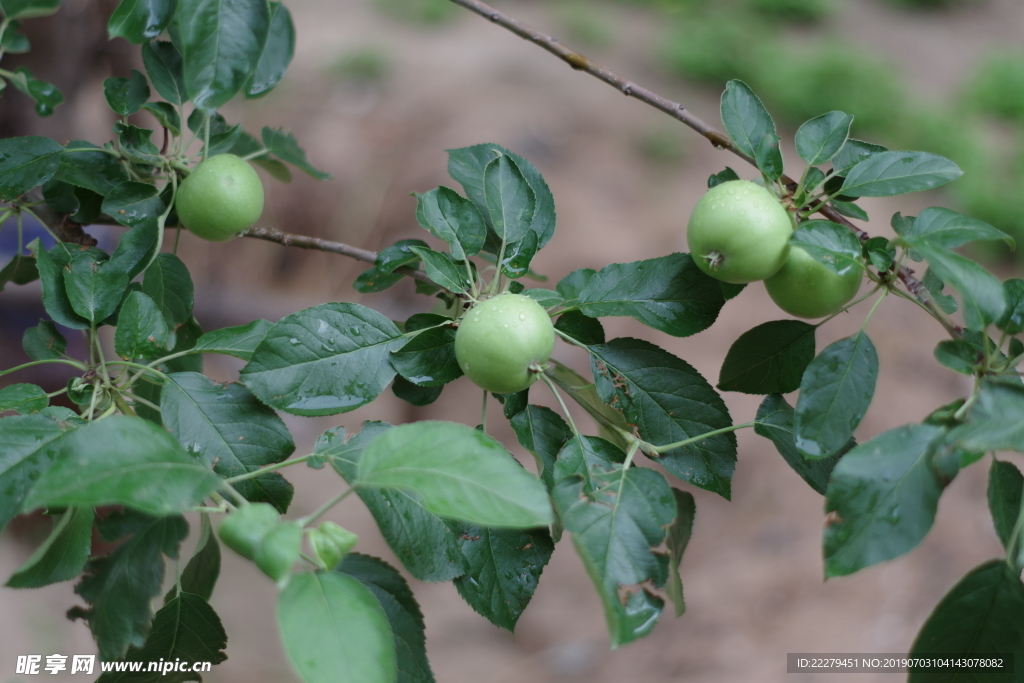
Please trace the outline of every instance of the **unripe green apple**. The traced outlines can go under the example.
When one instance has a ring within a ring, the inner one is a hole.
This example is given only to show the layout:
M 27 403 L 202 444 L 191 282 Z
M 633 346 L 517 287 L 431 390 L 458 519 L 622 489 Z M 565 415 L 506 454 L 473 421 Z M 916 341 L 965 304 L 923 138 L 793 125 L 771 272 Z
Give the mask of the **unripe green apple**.
M 555 333 L 550 317 L 543 307 L 527 296 L 506 293 L 487 300 L 471 308 L 461 320 L 455 339 L 456 358 L 462 370 L 475 384 L 488 391 L 501 394 L 514 393 L 527 388 L 537 379 L 538 373 L 530 368 L 547 362 L 553 349 Z
M 259 176 L 248 162 L 235 155 L 221 154 L 207 159 L 198 165 L 182 183 L 177 192 L 175 202 L 179 219 L 184 226 L 199 237 L 212 241 L 226 241 L 253 226 L 262 214 L 264 203 L 264 192 Z
M 749 181 L 737 180 L 723 183 L 712 188 L 699 200 L 691 215 L 687 230 L 687 238 L 691 256 L 698 267 L 711 276 L 728 283 L 741 284 L 764 279 L 773 275 L 782 267 L 789 249 L 788 244 L 793 228 L 791 217 L 775 196 L 764 188 Z
M 803 318 L 817 318 L 827 316 L 850 301 L 858 292 L 863 276 L 861 268 L 853 267 L 841 275 L 815 260 L 801 247 L 793 247 L 781 269 L 763 282 L 772 300 L 783 310 L 792 315 Z

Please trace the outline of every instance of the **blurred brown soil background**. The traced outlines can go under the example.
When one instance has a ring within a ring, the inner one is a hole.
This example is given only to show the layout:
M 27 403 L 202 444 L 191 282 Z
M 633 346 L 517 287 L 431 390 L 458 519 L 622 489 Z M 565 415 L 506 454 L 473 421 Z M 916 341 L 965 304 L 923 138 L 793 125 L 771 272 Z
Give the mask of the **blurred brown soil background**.
M 262 225 L 378 249 L 404 237 L 428 238 L 415 222 L 413 193 L 448 183 L 445 149 L 494 141 L 535 162 L 554 193 L 558 214 L 557 234 L 533 265 L 553 283 L 571 271 L 685 251 L 685 223 L 710 174 L 729 164 L 749 179 L 754 172 L 680 125 L 473 15 L 459 15 L 435 25 L 404 21 L 381 9 L 382 0 L 291 0 L 299 40 L 295 60 L 285 81 L 265 99 L 228 105 L 224 114 L 254 132 L 264 125 L 290 127 L 316 165 L 333 173 L 334 180 L 320 184 L 300 174 L 287 186 L 264 176 L 268 199 Z M 766 439 L 741 431 L 732 502 L 694 488 L 698 518 L 682 567 L 688 612 L 676 620 L 667 611 L 650 637 L 610 653 L 600 604 L 570 544 L 560 543 L 514 636 L 491 625 L 462 602 L 452 585 L 412 583 L 427 622 L 427 647 L 438 682 L 675 681 L 705 683 L 833 680 L 820 674 L 786 675 L 786 652 L 906 652 L 933 605 L 967 570 L 1001 552 L 985 503 L 987 460 L 961 473 L 943 495 L 934 529 L 914 552 L 848 577 L 822 582 L 822 499 L 792 472 Z M 433 300 L 416 294 L 408 281 L 380 294 L 360 295 L 350 285 L 364 265 L 342 258 L 243 239 L 220 245 L 202 242 L 185 233 L 180 251 L 196 282 L 196 315 L 207 330 L 285 314 L 328 300 L 358 301 L 397 319 L 432 308 Z M 829 20 L 848 42 L 899 65 L 915 95 L 955 98 L 963 78 L 994 42 L 1020 41 L 1024 4 L 995 0 L 922 16 L 870 0 L 848 0 Z M 114 120 L 102 97 L 102 78 L 126 74 L 137 51 L 103 40 L 104 21 L 114 3 L 67 0 L 49 34 L 34 23 L 38 77 L 55 81 L 69 97 L 51 120 L 35 120 L 25 97 L 7 91 L 0 105 L 4 135 L 34 133 L 104 142 Z M 923 417 L 933 408 L 969 391 L 969 380 L 940 368 L 931 352 L 943 329 L 908 302 L 893 299 L 883 305 L 869 327 L 882 364 L 875 400 L 857 433 L 861 439 Z M 661 40 L 659 14 L 636 5 L 509 0 L 497 6 L 546 31 L 564 36 L 573 7 L 601 13 L 610 38 L 581 49 L 618 73 L 675 99 L 717 126 L 717 91 L 668 77 L 654 58 Z M 227 551 L 213 604 L 229 633 L 228 660 L 204 678 L 212 683 L 296 681 L 280 645 L 274 618 L 275 588 L 250 564 Z M 70 582 L 31 592 L 0 588 L 0 682 L 33 679 L 13 674 L 16 654 L 93 653 L 94 646 L 86 626 L 64 620 L 65 609 L 79 602 Z M 784 317 L 757 283 L 726 305 L 713 328 L 689 339 L 673 339 L 628 319 L 607 319 L 607 335 L 645 338 L 689 361 L 714 384 L 725 352 L 737 335 L 762 322 Z M 341 424 L 354 433 L 363 420 L 443 419 L 477 424 L 480 391 L 461 378 L 432 407 L 414 408 L 386 392 L 369 407 L 330 418 L 287 418 L 300 454 L 309 453 L 319 433 Z M 284 472 L 298 490 L 289 516 L 305 515 L 344 486 L 335 472 L 297 467 Z M 0 537 L 0 575 L 8 577 L 46 536 L 48 521 L 22 518 Z M 33 285 L 0 293 L 1 354 L 8 366 L 20 359 L 20 332 L 10 322 L 32 305 L 39 289 Z M 359 550 L 398 563 L 355 496 L 330 512 L 328 517 L 361 535 Z M 947 200 L 935 194 L 866 202 L 872 234 L 890 234 L 887 217 L 897 210 L 910 214 Z M 864 303 L 819 331 L 818 348 L 857 330 L 867 309 Z M 488 429 L 530 467 L 534 466 L 493 403 Z M 752 420 L 760 397 L 725 394 L 734 421 Z M 206 357 L 206 372 L 218 380 L 233 381 L 241 364 L 222 357 Z M 585 359 L 560 344 L 555 357 L 585 372 Z M 548 391 L 537 386 L 530 400 L 554 406 Z M 898 681 L 901 675 L 861 675 L 857 681 Z M 88 55 L 72 70 L 64 56 Z M 580 426 L 593 424 L 581 410 L 573 412 Z M 24 374 L 17 381 L 58 381 Z M 797 27 L 786 37 L 798 42 L 804 29 Z M 785 158 L 800 168 L 791 146 Z

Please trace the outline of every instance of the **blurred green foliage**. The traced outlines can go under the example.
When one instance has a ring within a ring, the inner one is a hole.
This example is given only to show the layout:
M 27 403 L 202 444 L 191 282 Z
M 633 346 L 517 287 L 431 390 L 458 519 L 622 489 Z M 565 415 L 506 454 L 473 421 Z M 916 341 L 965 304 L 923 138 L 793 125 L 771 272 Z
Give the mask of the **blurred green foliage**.
M 585 0 L 570 0 L 559 4 L 556 10 L 562 29 L 572 41 L 588 47 L 604 47 L 612 42 L 613 27 L 609 18 L 603 12 L 594 12 L 592 5 Z
M 662 62 L 670 72 L 685 79 L 705 83 L 719 91 L 733 77 L 747 82 L 761 97 L 780 125 L 793 130 L 804 121 L 835 108 L 855 115 L 855 136 L 894 148 L 930 151 L 950 158 L 965 170 L 965 177 L 948 188 L 952 197 L 964 210 L 1020 238 L 1024 238 L 1024 52 L 1017 50 L 995 53 L 982 63 L 966 88 L 965 104 L 924 102 L 909 100 L 898 68 L 838 40 L 824 26 L 822 32 L 801 32 L 795 41 L 791 29 L 764 30 L 763 5 L 786 6 L 787 2 L 762 0 L 731 0 L 693 5 L 667 33 Z M 978 112 L 1020 124 L 1019 133 L 1013 141 L 986 146 L 986 123 Z M 798 13 L 772 15 L 788 22 L 808 21 Z M 827 17 L 828 4 L 811 17 L 816 20 Z
M 642 157 L 658 165 L 669 165 L 678 163 L 685 159 L 687 152 L 686 140 L 682 136 L 678 126 L 658 127 L 647 131 L 637 139 L 637 149 Z
M 831 14 L 834 9 L 834 0 L 748 0 L 750 8 L 765 16 L 789 22 L 804 23 L 816 22 Z
M 457 6 L 447 0 L 374 0 L 377 5 L 388 14 L 396 18 L 413 23 L 426 24 L 435 24 L 444 22 L 452 18 L 459 10 Z
M 986 113 L 1024 123 L 1024 52 L 1016 50 L 1012 51 L 992 53 L 981 65 L 971 79 L 971 85 L 968 89 L 968 99 L 977 109 Z
M 341 55 L 336 61 L 331 69 L 332 74 L 341 80 L 353 82 L 368 83 L 379 82 L 386 77 L 390 67 L 386 52 L 382 48 L 375 46 L 363 46 L 351 50 Z
M 973 2 L 976 0 L 887 0 L 890 4 L 913 9 L 922 9 L 926 10 L 947 8 L 952 6 L 961 5 L 965 5 Z

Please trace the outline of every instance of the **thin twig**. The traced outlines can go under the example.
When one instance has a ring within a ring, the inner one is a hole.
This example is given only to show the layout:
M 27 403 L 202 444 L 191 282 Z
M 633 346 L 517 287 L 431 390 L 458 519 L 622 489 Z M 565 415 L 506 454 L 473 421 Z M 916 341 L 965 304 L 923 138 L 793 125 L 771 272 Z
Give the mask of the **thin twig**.
M 729 151 L 752 165 L 756 165 L 754 159 L 739 150 L 727 136 L 688 111 L 681 103 L 677 103 L 635 83 L 622 78 L 605 67 L 570 49 L 553 37 L 538 31 L 478 0 L 450 0 L 455 4 L 465 8 L 483 17 L 560 58 L 575 70 L 583 71 L 612 86 L 624 94 L 647 104 L 677 119 L 709 140 L 717 149 Z M 962 338 L 962 330 L 950 320 L 933 299 L 924 284 L 913 275 L 914 271 L 906 267 L 901 267 L 897 275 L 907 288 L 931 313 L 953 338 Z M 829 220 L 840 224 L 854 232 L 863 243 L 871 236 L 857 227 L 827 204 L 816 206 L 817 211 Z M 779 179 L 792 191 L 797 183 L 786 175 Z
M 304 235 L 289 233 L 269 228 L 250 228 L 243 236 L 277 243 L 282 245 L 339 254 L 372 264 L 376 262 L 377 253 L 342 243 Z M 435 284 L 424 271 L 405 266 L 396 268 L 395 272 L 402 273 L 414 279 L 431 284 Z

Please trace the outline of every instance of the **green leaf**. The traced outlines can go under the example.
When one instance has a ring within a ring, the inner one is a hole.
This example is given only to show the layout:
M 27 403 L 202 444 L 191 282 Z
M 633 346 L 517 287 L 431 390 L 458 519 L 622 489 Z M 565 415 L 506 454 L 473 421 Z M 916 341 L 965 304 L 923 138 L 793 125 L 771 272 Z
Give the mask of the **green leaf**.
M 197 341 L 193 349 L 196 353 L 215 353 L 234 356 L 249 361 L 255 350 L 267 335 L 272 327 L 271 323 L 264 319 L 260 319 L 244 325 L 214 330 L 203 334 Z
M 172 20 L 176 6 L 176 0 L 122 0 L 109 19 L 107 27 L 109 40 L 120 37 L 134 44 L 140 44 L 158 37 Z
M 597 271 L 586 268 L 581 268 L 570 273 L 556 284 L 556 291 L 567 301 L 575 301 L 586 287 L 591 279 L 596 275 Z
M 208 517 L 205 513 L 201 517 L 201 526 L 200 535 L 194 552 L 181 574 L 180 582 L 182 593 L 197 595 L 208 602 L 213 592 L 220 571 L 221 559 L 220 548 Z M 178 595 L 178 588 L 174 585 L 164 598 L 165 604 Z
M 100 216 L 103 197 L 99 194 L 84 188 L 74 188 L 73 193 L 78 205 L 77 213 L 70 216 L 71 220 L 82 225 L 89 225 L 98 221 Z
M 128 172 L 116 157 L 86 141 L 72 140 L 65 146 L 65 150 L 79 150 L 77 151 L 65 151 L 60 157 L 60 165 L 53 177 L 57 180 L 104 195 L 108 194 L 117 186 L 130 180 Z M 147 186 L 152 190 L 153 186 Z
M 49 180 L 56 172 L 59 167 L 63 148 L 56 142 L 46 137 L 31 136 L 23 137 L 0 139 L 0 201 L 12 201 Z
M 49 406 L 49 399 L 45 391 L 35 384 L 20 383 L 0 388 L 0 413 L 7 411 L 12 411 L 23 414 L 35 413 Z
M 996 324 L 999 329 L 1011 335 L 1019 334 L 1024 331 L 1024 280 L 1017 278 L 1010 278 L 1003 282 L 1004 295 L 1007 305 L 1002 315 Z
M 393 428 L 377 437 L 365 450 L 359 463 L 357 485 L 363 487 L 409 489 L 419 494 L 426 508 L 435 514 L 481 525 L 527 528 L 551 523 L 553 519 L 545 488 L 537 478 L 523 470 L 501 444 L 477 430 L 455 423 L 424 421 Z
M 667 575 L 666 562 L 651 550 L 665 540 L 667 526 L 673 522 L 676 512 L 675 498 L 663 475 L 651 469 L 634 467 L 624 472 L 620 469 L 594 475 L 600 485 L 590 496 L 584 496 L 579 479 L 566 479 L 556 485 L 552 495 L 561 518 L 602 600 L 612 647 L 627 643 L 648 633 L 655 623 L 662 607 L 661 600 L 649 595 L 644 587 L 634 585 L 651 582 L 656 586 L 664 585 Z M 636 595 L 644 595 L 641 610 L 633 604 Z M 624 605 L 623 594 L 630 596 Z
M 802 224 L 793 232 L 789 243 L 803 249 L 816 261 L 842 276 L 852 268 L 859 268 L 862 251 L 862 245 L 855 235 L 848 229 L 838 224 L 823 220 L 812 220 Z
M 0 443 L 4 444 L 3 456 L 0 460 L 0 489 L 5 493 L 0 499 L 0 530 L 21 510 L 23 501 L 42 474 L 50 467 L 57 455 L 56 450 L 50 447 L 61 442 L 66 432 L 78 426 L 72 421 L 59 422 L 40 414 L 24 416 L 12 416 L 0 420 Z
M 537 250 L 543 248 L 554 234 L 556 215 L 553 196 L 543 178 L 534 165 L 527 160 L 494 143 L 486 143 L 464 148 L 447 150 L 449 154 L 448 170 L 450 175 L 462 185 L 468 198 L 473 202 L 484 216 L 488 216 L 488 206 L 485 196 L 485 170 L 489 164 L 499 156 L 504 155 L 511 159 L 531 189 L 535 200 L 535 207 L 529 229 L 537 234 Z M 496 240 L 500 247 L 500 237 Z
M 755 157 L 757 166 L 760 171 L 771 180 L 777 180 L 782 176 L 784 171 L 782 155 L 779 146 L 780 137 L 772 133 L 766 133 L 761 139 L 756 151 Z
M 183 592 L 170 600 L 157 612 L 153 620 L 152 629 L 142 646 L 130 648 L 123 660 L 128 662 L 177 663 L 188 664 L 206 662 L 215 665 L 225 661 L 228 656 L 222 651 L 227 645 L 227 635 L 217 614 L 203 597 L 187 592 Z M 184 671 L 149 671 L 143 667 L 140 673 L 110 671 L 102 674 L 96 683 L 114 683 L 121 681 L 136 683 L 180 683 L 202 679 L 186 667 Z
M 180 40 L 174 39 L 182 55 L 184 82 L 190 98 L 201 111 L 209 116 L 241 90 L 257 66 L 267 39 L 270 24 L 269 5 L 265 0 L 240 0 L 233 2 L 226 0 L 178 0 L 178 14 L 183 20 L 178 22 Z
M 1024 586 L 1020 581 L 1019 570 L 1013 570 L 1003 560 L 993 559 L 973 569 L 944 596 L 922 627 L 911 649 L 910 657 L 948 657 L 963 658 L 988 657 L 995 653 L 1013 657 L 1014 666 L 1019 667 L 1024 655 L 1024 629 L 1019 616 L 1024 613 Z M 1011 671 L 960 670 L 955 668 L 942 670 L 926 669 L 911 670 L 908 679 L 909 683 L 930 683 L 960 680 L 990 683 L 1012 683 L 1020 677 Z
M 22 54 L 30 51 L 31 47 L 29 39 L 23 34 L 18 32 L 21 22 L 15 21 L 11 21 L 0 39 L 0 45 L 7 54 Z
M 43 249 L 38 238 L 26 246 L 35 256 L 42 286 L 42 300 L 46 311 L 56 323 L 75 329 L 88 329 L 90 325 L 88 321 L 78 315 L 72 307 L 65 287 L 63 275 L 73 256 L 88 252 L 63 244 L 57 244 L 48 252 Z
M 578 294 L 581 312 L 591 317 L 612 316 L 630 316 L 649 326 L 674 336 L 685 337 L 707 329 L 715 320 L 725 301 L 722 291 L 717 281 L 698 269 L 689 254 L 675 253 L 667 256 L 624 264 L 611 264 L 589 277 L 586 284 Z
M 961 296 L 964 312 L 964 320 L 969 329 L 979 331 L 1002 317 L 1007 303 L 1002 284 L 999 280 L 976 262 L 946 249 L 932 246 L 925 238 L 918 237 L 904 239 L 925 258 L 936 275 L 958 292 Z
M 41 319 L 38 325 L 27 329 L 24 334 L 22 343 L 23 349 L 28 356 L 34 360 L 45 360 L 58 358 L 66 351 L 67 341 L 52 322 Z
M 1024 389 L 1019 385 L 1013 385 L 990 382 L 984 382 L 966 415 L 966 423 L 950 431 L 950 439 L 955 441 L 964 449 L 973 452 L 982 452 L 1002 450 L 1010 450 L 1024 452 Z
M 564 299 L 555 291 L 547 289 L 537 288 L 528 288 L 515 293 L 520 293 L 536 301 L 544 308 L 548 309 L 564 304 Z
M 171 332 L 162 313 L 150 297 L 139 291 L 133 291 L 128 296 L 121 308 L 114 340 L 116 353 L 122 358 L 130 360 L 136 358 L 155 358 L 167 349 L 169 336 Z
M 780 320 L 761 324 L 741 335 L 731 346 L 723 362 L 717 386 L 719 390 L 758 394 L 788 393 L 799 388 L 802 376 L 815 355 L 815 326 L 797 320 Z
M 423 260 L 424 269 L 431 280 L 444 288 L 456 293 L 464 293 L 471 287 L 465 267 L 456 264 L 448 254 L 417 246 L 411 246 L 410 250 Z
M 532 189 L 515 162 L 507 155 L 501 155 L 489 162 L 484 171 L 484 198 L 492 226 L 500 239 L 507 243 L 515 243 L 522 239 L 530 228 L 536 206 L 536 200 Z
M 675 519 L 669 527 L 666 537 L 666 547 L 669 552 L 670 563 L 668 585 L 666 592 L 675 607 L 675 615 L 678 619 L 685 611 L 685 603 L 683 591 L 683 586 L 680 575 L 680 568 L 682 557 L 692 535 L 692 528 L 695 516 L 695 502 L 692 494 L 672 488 L 672 492 L 675 499 L 676 509 Z
M 388 362 L 389 352 L 403 343 L 404 338 L 393 322 L 376 311 L 357 304 L 343 303 L 328 303 L 300 311 L 284 318 L 274 325 L 253 353 L 252 358 L 241 372 L 241 380 L 268 406 L 294 414 L 310 416 L 335 414 L 353 410 L 372 401 L 383 391 L 395 376 L 395 371 Z
M 771 440 L 779 453 L 794 471 L 817 492 L 824 495 L 833 469 L 841 457 L 857 444 L 852 438 L 839 450 L 823 458 L 806 458 L 796 447 L 793 425 L 794 419 L 794 411 L 780 394 L 766 396 L 759 407 L 755 420 L 754 432 Z
M 732 422 L 724 402 L 706 380 L 688 363 L 646 341 L 620 337 L 602 345 L 589 347 L 596 387 L 601 400 L 623 413 L 628 424 L 635 425 L 641 437 L 654 445 L 666 445 L 730 426 Z M 670 473 L 701 488 L 717 493 L 728 499 L 731 495 L 731 479 L 736 463 L 736 436 L 730 432 L 705 439 L 663 454 L 657 459 Z
M 745 83 L 739 80 L 732 80 L 727 83 L 721 99 L 721 117 L 727 132 L 739 150 L 751 158 L 755 157 L 760 141 L 766 134 L 776 134 L 775 125 L 761 101 Z
M 357 488 L 357 493 L 372 514 L 386 541 L 410 573 L 419 580 L 431 582 L 450 580 L 464 574 L 469 566 L 459 547 L 454 524 L 439 517 L 425 508 L 419 495 L 412 491 L 392 489 Z M 350 484 L 356 483 L 359 463 L 365 448 L 373 439 L 391 428 L 387 423 L 365 422 L 360 433 L 347 439 L 344 428 L 330 429 L 318 439 L 314 452 L 321 461 L 329 461 L 338 473 Z
M 958 304 L 953 296 L 942 294 L 944 286 L 943 282 L 929 267 L 926 271 L 922 281 L 941 309 L 948 314 L 952 314 L 958 310 Z
M 9 281 L 19 285 L 24 285 L 39 279 L 39 274 L 34 257 L 21 254 L 16 254 L 0 271 L 0 290 L 1 292 Z
M 194 304 L 194 287 L 187 266 L 174 254 L 160 253 L 146 271 L 143 282 L 143 292 L 153 299 L 170 325 L 176 328 L 186 323 L 191 317 Z
M 72 431 L 48 444 L 46 455 L 54 464 L 40 476 L 22 506 L 25 511 L 45 506 L 72 505 L 124 505 L 146 513 L 161 515 L 182 511 L 200 502 L 219 486 L 220 480 L 210 469 L 185 452 L 174 438 L 162 429 L 143 419 L 125 416 L 113 416 Z
M 555 547 L 547 528 L 523 529 L 505 529 L 466 525 L 461 528 L 459 539 L 461 549 L 468 560 L 469 568 L 466 574 L 454 580 L 454 584 L 460 595 L 473 609 L 497 626 L 513 631 L 518 620 L 536 591 L 541 572 L 550 559 Z
M 102 211 L 112 217 L 120 223 L 129 227 L 135 227 L 143 224 L 156 227 L 159 218 L 164 212 L 166 208 L 159 196 L 158 188 L 147 183 L 130 181 L 122 183 L 111 189 L 103 200 Z
M 404 279 L 405 274 L 400 272 L 395 273 L 385 272 L 376 266 L 361 273 L 356 279 L 353 284 L 354 289 L 361 293 L 371 293 L 383 291 L 389 288 Z M 417 262 L 419 258 L 417 255 Z
M 589 495 L 600 486 L 600 481 L 595 482 L 594 472 L 602 472 L 611 470 L 625 461 L 627 455 L 619 446 L 603 438 L 590 436 L 580 436 L 569 439 L 558 453 L 553 470 L 553 480 L 558 483 L 569 477 L 577 477 L 582 479 L 584 493 Z
M 834 468 L 826 495 L 826 512 L 833 513 L 824 533 L 825 578 L 851 574 L 863 568 L 899 556 L 916 547 L 932 526 L 939 497 L 945 485 L 939 479 L 930 462 L 931 445 L 941 433 L 940 428 L 929 425 L 908 425 L 884 432 L 846 453 Z
M 555 484 L 554 471 L 557 456 L 567 441 L 572 438 L 572 432 L 561 416 L 549 408 L 535 405 L 528 405 L 510 418 L 510 422 L 520 444 L 535 457 L 541 477 L 550 490 Z
M 86 252 L 79 255 L 72 260 L 69 267 L 63 271 L 64 284 L 71 307 L 82 318 L 94 324 L 101 322 L 116 310 L 129 283 L 128 275 L 114 263 L 106 259 L 101 260 L 95 253 Z
M 483 247 L 486 237 L 486 225 L 483 217 L 473 203 L 450 188 L 442 186 L 423 194 L 417 194 L 417 220 L 421 226 L 433 235 L 449 244 L 452 256 L 457 260 L 463 260 L 468 256 L 478 254 Z
M 398 672 L 397 683 L 431 683 L 435 680 L 427 658 L 425 640 L 425 625 L 421 611 L 410 588 L 400 573 L 381 559 L 356 553 L 348 553 L 336 571 L 357 579 L 376 597 L 386 615 L 394 637 Z
M 944 366 L 957 372 L 967 375 L 973 375 L 977 367 L 984 359 L 984 352 L 966 339 L 958 339 L 954 340 L 944 340 L 939 343 L 934 350 L 934 355 L 937 361 Z
M 61 0 L 0 0 L 0 10 L 7 19 L 12 20 L 48 16 L 54 14 L 59 8 L 61 4 Z
M 125 117 L 138 112 L 149 99 L 151 93 L 145 76 L 138 70 L 132 69 L 131 78 L 114 77 L 105 79 L 103 83 L 105 96 L 108 104 L 117 115 Z
M 72 214 L 79 211 L 80 205 L 76 194 L 77 188 L 55 177 L 43 184 L 42 189 L 43 198 L 47 206 L 56 213 Z
M 255 69 L 244 87 L 246 98 L 259 97 L 267 93 L 277 85 L 283 77 L 294 55 L 295 41 L 295 29 L 289 10 L 280 2 L 270 2 L 270 21 L 268 35 Z
M 530 275 L 530 265 L 539 248 L 537 233 L 528 230 L 521 240 L 506 245 L 505 256 L 501 263 L 501 271 L 509 277 L 515 279 Z
M 804 179 L 804 192 L 809 194 L 816 190 L 825 180 L 826 177 L 824 171 L 817 167 L 810 167 L 806 172 L 806 176 Z
M 37 79 L 24 67 L 18 67 L 13 74 L 7 76 L 16 89 L 34 99 L 36 103 L 35 108 L 38 115 L 44 117 L 52 115 L 56 107 L 65 101 L 64 96 L 53 84 Z
M 67 509 L 60 517 L 47 539 L 19 569 L 11 576 L 6 585 L 12 588 L 35 588 L 73 579 L 81 572 L 89 556 L 92 543 L 92 530 L 94 519 L 94 513 L 92 507 L 80 507 L 74 506 Z
M 182 62 L 181 56 L 171 42 L 159 41 L 145 42 L 142 47 L 143 62 L 148 75 L 154 87 L 160 95 L 172 105 L 179 106 L 189 100 L 185 86 Z
M 306 154 L 292 134 L 286 132 L 282 129 L 274 129 L 265 126 L 262 131 L 262 140 L 268 152 L 285 162 L 292 164 L 317 180 L 326 180 L 332 178 L 332 174 L 316 169 L 306 159 Z
M 959 178 L 963 173 L 955 163 L 941 156 L 924 152 L 885 151 L 879 152 L 861 160 L 846 172 L 845 180 L 841 188 L 841 195 L 851 197 L 882 197 L 933 189 Z
M 114 124 L 114 132 L 118 135 L 118 139 L 123 155 L 135 163 L 156 166 L 162 163 L 159 149 L 150 138 L 155 131 L 124 123 L 120 121 Z
M 204 332 L 194 316 L 178 327 L 175 333 L 176 341 L 174 348 L 170 349 L 171 355 L 192 349 Z M 163 362 L 160 369 L 166 373 L 173 372 L 202 372 L 203 366 L 203 356 L 199 354 L 189 354 Z
M 396 647 L 387 614 L 374 594 L 359 580 L 341 573 L 320 571 L 296 574 L 280 595 L 277 613 L 284 648 L 304 683 L 393 683 L 397 680 Z
M 605 330 L 599 320 L 589 317 L 578 311 L 568 311 L 558 317 L 555 323 L 556 330 L 586 345 L 603 344 L 606 340 Z
M 416 385 L 430 387 L 443 385 L 460 377 L 463 373 L 455 357 L 455 340 L 456 330 L 451 327 L 439 327 L 420 332 L 404 346 L 391 354 L 391 362 L 400 375 Z
M 910 229 L 902 235 L 922 238 L 928 243 L 937 248 L 951 249 L 976 240 L 1002 240 L 1013 250 L 1016 244 L 1012 237 L 981 220 L 939 207 L 931 207 L 923 210 L 912 223 Z
M 800 126 L 795 137 L 795 143 L 798 154 L 809 166 L 816 166 L 826 162 L 835 157 L 846 144 L 854 117 L 841 111 L 832 111 L 809 120 Z
M 550 360 L 547 372 L 557 384 L 570 394 L 574 400 L 599 422 L 599 435 L 623 449 L 628 448 L 629 444 L 619 431 L 608 428 L 605 424 L 613 425 L 619 429 L 627 431 L 631 430 L 622 412 L 603 402 L 593 381 L 583 377 L 570 368 L 555 360 Z
M 429 248 L 426 242 L 416 239 L 400 240 L 379 252 L 375 261 L 376 269 L 381 274 L 391 273 L 402 266 L 417 264 L 420 260 L 420 256 L 410 250 L 413 246 Z
M 871 402 L 874 392 L 878 369 L 878 358 L 873 344 L 865 333 L 860 332 L 855 335 L 835 342 L 827 347 L 812 361 L 803 374 L 794 419 L 797 449 L 809 457 L 825 457 L 841 448 L 848 442 Z
M 1020 512 L 1024 493 L 1024 476 L 1012 462 L 993 459 L 989 474 L 987 498 L 997 535 L 1005 548 L 1009 549 L 1012 543 L 1012 533 Z
M 844 216 L 867 222 L 870 220 L 869 216 L 863 209 L 853 202 L 847 202 L 833 199 L 830 203 L 837 212 Z
M 188 525 L 182 516 L 154 517 L 131 511 L 115 511 L 97 523 L 102 540 L 112 542 L 130 534 L 129 538 L 108 555 L 91 560 L 85 567 L 85 574 L 75 590 L 90 606 L 89 610 L 77 606 L 68 611 L 68 618 L 82 618 L 88 622 L 99 648 L 100 658 L 104 661 L 112 661 L 125 655 L 129 646 L 142 647 L 149 632 L 153 615 L 150 603 L 160 590 L 164 574 L 163 554 L 177 560 L 181 540 L 187 536 Z
M 181 123 L 178 111 L 174 106 L 166 102 L 150 102 L 142 105 L 141 109 L 147 111 L 156 118 L 159 125 L 167 130 L 172 134 L 176 136 L 181 134 Z
M 850 137 L 832 160 L 832 165 L 836 175 L 842 176 L 850 169 L 862 160 L 879 153 L 889 151 L 885 147 L 855 139 Z
M 392 384 L 392 391 L 395 396 L 413 405 L 421 407 L 434 403 L 440 396 L 443 391 L 444 386 L 429 387 L 416 385 L 400 376 L 396 376 Z
M 198 372 L 171 373 L 161 389 L 160 403 L 164 425 L 186 450 L 210 464 L 216 473 L 226 478 L 250 473 L 264 466 L 280 462 L 294 453 L 295 445 L 286 426 L 273 410 L 258 402 L 245 386 L 237 383 L 218 384 Z M 287 511 L 293 495 L 293 487 L 278 472 L 270 472 L 234 483 L 235 488 L 250 502 L 269 502 L 282 513 Z
M 707 183 L 708 189 L 710 189 L 720 184 L 733 180 L 738 180 L 740 179 L 737 173 L 730 167 L 726 167 L 725 170 L 713 175 L 709 176 Z

